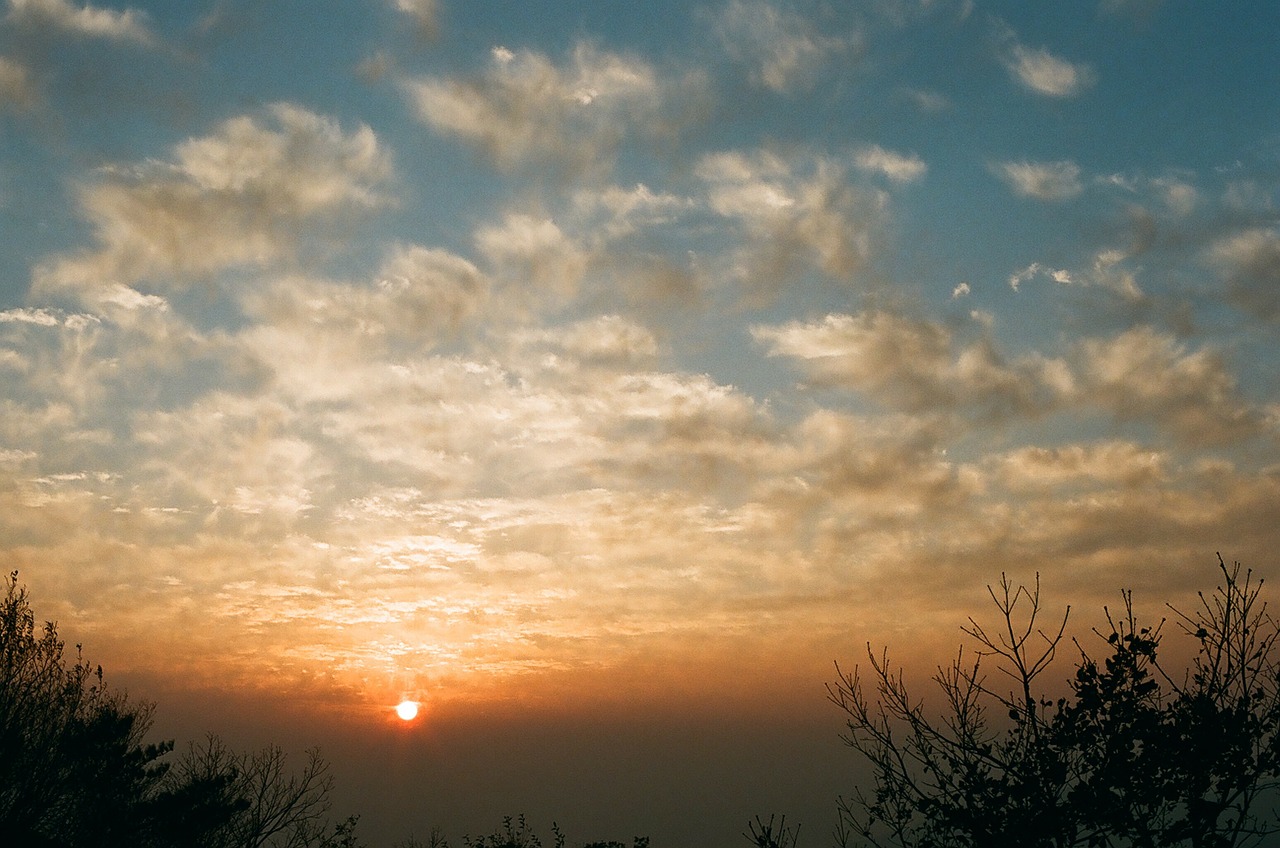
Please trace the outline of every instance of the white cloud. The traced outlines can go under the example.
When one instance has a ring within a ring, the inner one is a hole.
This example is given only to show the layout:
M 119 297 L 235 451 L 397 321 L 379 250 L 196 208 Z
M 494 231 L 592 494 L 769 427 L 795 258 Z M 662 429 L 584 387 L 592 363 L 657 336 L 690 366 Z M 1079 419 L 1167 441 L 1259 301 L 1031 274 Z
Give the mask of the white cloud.
M 1033 263 L 1011 274 L 1008 281 L 1011 288 L 1016 292 L 1024 284 L 1033 279 L 1046 277 L 1059 285 L 1096 286 L 1110 290 L 1130 301 L 1138 301 L 1144 296 L 1137 282 L 1135 273 L 1129 265 L 1130 255 L 1124 251 L 1113 249 L 1102 249 L 1095 254 L 1089 267 L 1082 271 L 1074 271 L 1046 266 L 1040 263 Z
M 1037 94 L 1053 97 L 1071 97 L 1093 84 L 1096 75 L 1088 65 L 1074 63 L 1053 55 L 1046 50 L 1029 48 L 1014 42 L 1001 58 L 1011 76 L 1027 89 Z
M 16 308 L 0 312 L 0 323 L 25 323 L 48 327 L 57 326 L 62 323 L 62 319 L 57 314 L 50 310 L 41 308 Z
M 242 301 L 249 315 L 276 332 L 286 331 L 310 338 L 317 365 L 335 352 L 371 354 L 397 350 L 407 345 L 417 350 L 430 349 L 455 335 L 481 312 L 489 300 L 489 281 L 471 262 L 444 251 L 416 246 L 399 247 L 381 267 L 370 285 L 292 277 L 278 279 L 246 293 Z
M 734 272 L 759 289 L 776 287 L 807 264 L 835 277 L 848 275 L 863 265 L 871 252 L 873 237 L 883 221 L 888 201 L 885 192 L 860 189 L 849 182 L 844 167 L 822 156 L 782 158 L 768 151 L 743 152 L 731 151 L 704 156 L 695 172 L 706 184 L 711 209 L 720 215 L 740 222 L 747 240 Z
M 148 26 L 146 13 L 134 9 L 115 11 L 87 5 L 78 7 L 67 0 L 9 0 L 9 20 L 23 25 L 53 28 L 79 36 L 134 43 L 145 46 L 155 45 L 157 39 Z
M 500 224 L 482 227 L 475 234 L 476 247 L 490 262 L 497 278 L 521 289 L 526 289 L 529 296 L 550 295 L 556 298 L 568 297 L 576 293 L 590 257 L 585 250 L 562 231 L 553 220 L 521 213 L 508 213 Z M 514 295 L 520 295 L 520 291 L 510 291 Z
M 913 182 L 923 177 L 928 167 L 918 156 L 903 154 L 887 150 L 879 146 L 869 146 L 856 152 L 854 159 L 856 166 L 862 170 L 881 174 L 895 182 L 906 183 Z
M 652 362 L 658 354 L 657 340 L 649 329 L 617 315 L 606 315 L 575 323 L 569 327 L 519 332 L 515 338 L 522 355 L 533 355 L 542 349 L 544 357 L 549 353 L 557 363 L 566 360 L 569 368 L 580 364 L 633 367 Z
M 814 25 L 796 12 L 783 10 L 764 0 L 731 0 L 714 19 L 715 33 L 729 56 L 737 62 L 747 66 L 753 83 L 780 93 L 811 86 L 821 68 L 836 54 L 849 49 L 850 43 L 844 38 L 821 34 Z
M 1224 444 L 1258 435 L 1265 424 L 1262 414 L 1239 395 L 1236 382 L 1219 353 L 1209 347 L 1190 352 L 1172 336 L 1141 325 L 1110 338 L 1083 340 L 1077 351 L 1078 398 L 1109 410 L 1120 420 L 1145 420 L 1166 428 L 1180 440 L 1193 445 Z
M 670 119 L 664 112 L 669 100 L 679 100 L 686 83 L 696 87 L 695 80 L 665 81 L 645 60 L 604 52 L 586 44 L 578 44 L 565 66 L 558 67 L 546 55 L 528 50 L 512 51 L 503 47 L 493 48 L 489 65 L 480 76 L 470 79 L 421 78 L 404 80 L 402 84 L 421 120 L 437 131 L 475 144 L 506 169 L 529 161 L 563 163 L 576 171 L 591 171 L 608 166 L 627 133 L 658 134 L 670 128 Z
M 214 134 L 177 145 L 171 163 L 150 161 L 134 168 L 108 168 L 78 193 L 82 214 L 94 225 L 99 250 L 57 258 L 38 267 L 34 278 L 38 289 L 72 288 L 87 292 L 142 280 L 177 288 L 230 266 L 264 264 L 288 254 L 305 220 L 347 215 L 351 210 L 383 203 L 379 188 L 391 172 L 390 158 L 367 125 L 347 134 L 334 121 L 290 104 L 278 104 L 269 109 L 270 121 L 241 116 L 224 122 Z
M 953 300 L 969 296 L 972 290 L 970 285 L 966 282 L 960 282 L 953 288 L 951 296 Z
M 1018 291 L 1021 285 L 1039 276 L 1045 276 L 1057 283 L 1069 285 L 1074 282 L 1071 273 L 1065 269 L 1056 269 L 1044 266 L 1039 263 L 1032 264 L 1011 274 L 1009 278 L 1009 285 L 1014 291 Z
M 1127 264 L 1130 258 L 1126 252 L 1116 249 L 1103 249 L 1095 254 L 1088 280 L 1090 284 L 1097 285 L 1110 290 L 1131 301 L 1136 301 L 1142 299 L 1143 293 L 1137 282 L 1135 273 Z
M 625 236 L 640 228 L 647 228 L 667 223 L 693 206 L 691 199 L 668 193 L 654 192 L 645 184 L 639 183 L 629 189 L 611 185 L 601 189 L 581 189 L 574 194 L 572 201 L 575 212 L 581 217 L 588 218 L 602 211 L 609 219 L 602 224 L 606 234 L 610 239 Z
M 1093 443 L 1048 447 L 1032 446 L 1022 447 L 991 458 L 997 469 L 997 474 L 1003 484 L 1016 489 L 1050 489 L 1067 485 L 1117 485 L 1130 486 L 1158 484 L 1167 480 L 1170 455 L 1133 442 L 1109 440 Z
M 864 391 L 904 412 L 933 412 L 969 409 L 983 416 L 1004 417 L 1011 414 L 1034 414 L 1050 408 L 1069 380 L 1062 364 L 1033 358 L 1009 363 L 986 336 L 966 344 L 957 342 L 950 330 L 941 323 L 883 311 L 871 311 L 854 314 L 832 314 L 817 322 L 797 322 L 752 328 L 753 338 L 768 345 L 768 355 L 796 359 L 812 382 Z
M 1020 196 L 1049 201 L 1059 201 L 1074 198 L 1082 192 L 1079 166 L 1070 161 L 1042 162 L 1001 162 L 992 166 L 993 172 L 1007 183 L 1014 192 Z

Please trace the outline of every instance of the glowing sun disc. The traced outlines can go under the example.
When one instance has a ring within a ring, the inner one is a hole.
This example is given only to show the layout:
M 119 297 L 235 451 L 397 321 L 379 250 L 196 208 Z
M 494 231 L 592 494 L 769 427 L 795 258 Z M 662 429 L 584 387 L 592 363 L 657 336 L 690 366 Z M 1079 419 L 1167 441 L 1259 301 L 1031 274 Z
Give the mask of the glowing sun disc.
M 404 700 L 395 707 L 396 714 L 399 718 L 405 721 L 410 721 L 417 717 L 419 706 L 415 701 Z

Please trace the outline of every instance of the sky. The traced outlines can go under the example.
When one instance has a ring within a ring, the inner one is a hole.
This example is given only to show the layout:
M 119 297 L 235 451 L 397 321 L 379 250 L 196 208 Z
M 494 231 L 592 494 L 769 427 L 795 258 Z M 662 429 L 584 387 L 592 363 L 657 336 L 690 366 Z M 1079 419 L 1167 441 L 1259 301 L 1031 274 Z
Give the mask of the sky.
M 435 0 L 213 0 L 84 5 L 78 0 L 8 0 L 0 13 L 0 550 L 44 616 L 140 697 L 157 701 L 159 730 L 322 746 L 368 837 L 399 838 L 434 824 L 477 833 L 522 810 L 586 839 L 650 834 L 665 847 L 738 845 L 749 815 L 785 812 L 820 843 L 857 771 L 822 685 L 877 644 L 918 672 L 947 660 L 1002 572 L 1085 615 L 1128 587 L 1155 612 L 1213 581 L 1216 552 L 1271 576 L 1280 529 L 1280 5 L 1153 0 L 1047 3 L 936 0 L 508 3 Z M 413 726 L 398 726 L 390 709 L 403 697 L 424 705 Z

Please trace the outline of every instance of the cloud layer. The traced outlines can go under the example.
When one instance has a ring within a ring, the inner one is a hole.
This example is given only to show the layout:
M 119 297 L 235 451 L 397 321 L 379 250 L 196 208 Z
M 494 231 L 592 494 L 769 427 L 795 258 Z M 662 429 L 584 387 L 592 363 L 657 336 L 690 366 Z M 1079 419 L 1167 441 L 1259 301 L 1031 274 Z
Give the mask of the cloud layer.
M 0 315 L 0 550 L 83 640 L 132 670 L 180 672 L 195 684 L 314 688 L 340 704 L 374 704 L 406 689 L 440 699 L 493 697 L 555 676 L 642 668 L 716 689 L 716 661 L 766 650 L 781 675 L 859 639 L 913 630 L 919 646 L 946 639 L 999 572 L 1044 578 L 1081 605 L 1125 584 L 1178 594 L 1191 588 L 1218 547 L 1251 564 L 1275 552 L 1280 450 L 1274 338 L 1279 250 L 1274 167 L 1247 158 L 1260 139 L 1194 162 L 1174 133 L 1130 144 L 1124 127 L 1104 132 L 1093 111 L 1114 72 L 1078 38 L 1037 48 L 963 4 L 885 3 L 864 10 L 738 1 L 679 15 L 682 37 L 654 43 L 648 5 L 597 35 L 591 13 L 542 36 L 433 2 L 383 1 L 348 33 L 317 26 L 274 52 L 270 15 L 208 33 L 205 21 L 49 0 L 11 1 L 0 36 L 0 122 L 23 141 L 0 159 L 0 208 L 9 231 Z M 80 117 L 90 60 L 128 80 L 132 62 L 218 69 L 214 84 L 187 83 L 164 109 L 120 96 L 118 127 Z M 248 67 L 262 70 L 252 92 L 235 90 Z

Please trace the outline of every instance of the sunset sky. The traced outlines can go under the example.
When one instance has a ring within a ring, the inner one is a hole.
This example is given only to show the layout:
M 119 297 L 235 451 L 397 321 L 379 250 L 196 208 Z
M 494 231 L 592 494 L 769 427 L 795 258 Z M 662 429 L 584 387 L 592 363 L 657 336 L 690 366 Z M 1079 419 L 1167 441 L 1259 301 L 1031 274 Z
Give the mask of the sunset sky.
M 600 830 L 580 837 L 628 839 L 643 826 L 665 847 L 739 845 L 748 814 L 784 812 L 814 743 L 851 771 L 816 776 L 809 809 L 828 811 L 854 771 L 822 684 L 873 641 L 923 669 L 954 654 L 961 625 L 1003 571 L 1082 611 L 1114 601 L 1123 586 L 1154 610 L 1212 582 L 1215 553 L 1280 576 L 1280 4 L 1141 0 L 1059 3 L 905 0 L 853 2 L 449 2 L 445 0 L 208 0 L 83 6 L 78 0 L 9 0 L 0 17 L 0 549 L 46 619 L 185 732 L 249 727 L 331 752 L 349 791 L 368 795 L 368 833 L 398 838 L 431 822 L 474 831 L 523 810 Z M 424 704 L 413 728 L 396 727 L 391 708 L 404 696 Z M 823 844 L 831 822 L 804 817 L 808 845 Z

